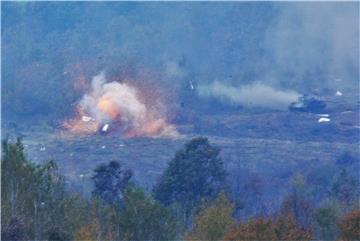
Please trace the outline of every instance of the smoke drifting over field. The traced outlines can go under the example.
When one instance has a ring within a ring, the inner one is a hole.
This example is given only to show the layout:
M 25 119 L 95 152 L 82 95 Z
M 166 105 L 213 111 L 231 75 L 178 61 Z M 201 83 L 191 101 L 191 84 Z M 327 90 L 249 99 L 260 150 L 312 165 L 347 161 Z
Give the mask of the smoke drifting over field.
M 214 97 L 219 99 L 226 103 L 237 105 L 263 107 L 281 110 L 286 110 L 291 102 L 296 102 L 301 95 L 293 91 L 284 91 L 273 89 L 272 87 L 257 83 L 250 85 L 246 85 L 239 87 L 235 87 L 223 84 L 217 81 L 216 81 L 211 84 L 207 86 L 199 86 L 199 92 L 200 96 L 209 97 Z
M 279 14 L 272 25 L 267 28 L 264 40 L 264 48 L 268 54 L 267 65 L 263 72 L 267 78 L 279 83 L 279 81 L 292 83 L 298 87 L 303 85 L 308 87 L 311 85 L 326 88 L 351 88 L 358 87 L 359 71 L 359 3 L 327 2 L 308 2 L 306 3 L 279 3 L 275 4 Z
M 107 132 L 109 128 L 129 137 L 139 136 L 160 137 L 176 137 L 178 134 L 174 126 L 167 123 L 166 117 L 161 115 L 162 111 L 160 109 L 165 105 L 152 106 L 150 107 L 137 88 L 126 83 L 112 82 L 106 83 L 105 75 L 102 73 L 93 78 L 90 91 L 83 96 L 78 105 L 78 114 L 77 118 L 65 123 L 66 128 L 75 133 L 95 133 L 100 130 Z
M 145 68 L 160 76 L 163 81 L 155 84 L 161 88 L 164 84 L 171 87 L 166 90 L 179 96 L 189 96 L 185 92 L 189 82 L 197 86 L 211 86 L 216 80 L 225 87 L 258 89 L 257 85 L 269 86 L 268 93 L 280 94 L 281 103 L 287 102 L 288 96 L 272 90 L 293 90 L 299 93 L 307 93 L 314 89 L 327 89 L 342 91 L 347 99 L 348 92 L 358 87 L 359 71 L 359 2 L 353 2 L 194 2 L 59 2 L 55 4 L 48 2 L 3 2 L 2 7 L 2 55 L 3 63 L 2 84 L 3 90 L 9 90 L 3 95 L 4 111 L 22 115 L 33 116 L 41 111 L 44 115 L 57 115 L 63 117 L 69 114 L 67 107 L 79 99 L 79 92 L 73 88 L 73 81 L 80 76 L 89 79 L 103 69 L 108 73 L 119 71 L 122 78 L 135 79 Z M 171 97 L 166 106 L 177 105 L 183 101 Z M 243 102 L 235 98 L 221 97 L 229 102 Z M 291 93 L 289 99 L 294 98 Z M 250 101 L 262 105 L 257 101 Z

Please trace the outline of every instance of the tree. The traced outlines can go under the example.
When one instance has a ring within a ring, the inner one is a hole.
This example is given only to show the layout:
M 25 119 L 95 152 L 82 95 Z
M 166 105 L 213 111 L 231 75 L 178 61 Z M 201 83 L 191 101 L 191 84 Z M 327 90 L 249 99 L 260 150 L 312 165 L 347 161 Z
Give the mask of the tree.
M 75 193 L 69 193 L 62 201 L 61 206 L 61 210 L 63 214 L 63 220 L 59 223 L 64 223 L 66 230 L 71 237 L 70 239 L 74 238 L 74 234 L 76 234 L 79 229 L 84 226 L 90 222 L 90 220 L 94 220 L 92 216 L 92 212 L 88 212 L 91 210 L 91 206 L 87 200 L 82 198 L 79 194 Z
M 335 240 L 338 234 L 338 229 L 336 223 L 336 219 L 337 221 L 340 210 L 339 212 L 339 207 L 333 202 L 329 202 L 331 203 L 326 203 L 314 211 L 314 220 L 316 224 L 316 226 L 319 230 L 318 239 L 325 240 Z
M 339 168 L 334 165 L 319 165 L 319 166 L 312 168 L 309 171 L 306 177 L 307 183 L 308 183 L 307 188 L 311 193 L 311 198 L 313 202 L 318 203 L 325 199 L 329 198 L 330 192 L 329 194 L 329 190 L 332 184 L 332 180 L 334 176 L 338 169 Z
M 105 212 L 103 208 L 104 207 L 101 202 L 101 201 L 95 198 L 91 200 L 91 204 L 88 208 L 89 215 L 89 219 L 85 220 L 87 221 L 81 225 L 80 225 L 74 230 L 74 234 L 73 236 L 74 240 L 100 240 L 104 238 L 104 232 L 101 226 L 101 224 L 106 225 L 106 223 L 105 222 L 101 223 L 99 216 L 100 212 L 103 216 Z
M 302 229 L 297 223 L 295 219 L 291 216 L 281 216 L 275 220 L 263 218 L 258 218 L 250 221 L 246 223 L 241 224 L 236 228 L 230 231 L 225 235 L 224 240 L 228 241 L 247 240 L 312 240 L 311 231 Z
M 6 139 L 2 143 L 2 161 L 1 176 L 2 180 L 1 184 L 2 194 L 2 214 L 7 216 L 8 215 L 7 211 L 16 217 L 18 213 L 22 214 L 27 210 L 23 210 L 19 200 L 26 195 L 26 191 L 31 183 L 24 181 L 30 176 L 31 172 L 31 168 L 26 161 L 25 156 L 23 150 L 24 149 L 20 139 L 18 138 L 15 144 L 9 143 Z
M 226 196 L 224 192 L 221 192 L 217 198 L 209 205 L 204 204 L 202 210 L 195 218 L 195 224 L 193 230 L 184 238 L 187 240 L 221 240 L 226 232 L 236 223 L 232 216 L 234 209 L 234 204 L 232 204 Z
M 114 204 L 121 205 L 123 201 L 123 196 L 125 188 L 127 187 L 133 174 L 131 170 L 122 170 L 120 163 L 112 160 L 109 164 L 103 164 L 99 166 L 94 170 L 95 174 L 92 178 L 94 182 L 93 196 L 98 197 L 102 199 L 106 202 L 110 204 Z
M 99 240 L 97 234 L 97 230 L 99 229 L 99 225 L 98 220 L 92 220 L 94 221 L 90 223 L 80 227 L 79 229 L 75 231 L 74 236 L 74 240 L 78 241 L 89 240 Z
M 56 164 L 51 161 L 42 165 L 38 165 L 30 162 L 25 158 L 23 146 L 19 138 L 15 143 L 3 142 L 2 169 L 1 168 L 2 176 L 2 194 L 1 198 L 2 212 L 1 211 L 2 219 L 4 225 L 14 223 L 10 227 L 17 227 L 17 232 L 25 234 L 26 239 L 47 239 L 56 232 L 58 237 L 62 233 L 65 240 L 69 238 L 65 225 L 63 216 L 62 203 L 65 197 L 64 184 L 63 177 L 58 174 Z M 21 228 L 25 229 L 23 231 L 19 230 Z M 19 220 L 14 222 L 10 220 Z
M 24 231 L 25 231 L 24 224 L 21 219 L 16 217 L 12 217 L 9 221 L 8 219 L 3 220 L 5 219 L 2 220 L 1 231 L 1 240 L 25 240 L 26 238 Z
M 247 223 L 241 224 L 236 228 L 231 230 L 225 235 L 224 240 L 228 241 L 247 240 L 275 240 L 276 236 L 273 226 L 272 221 L 269 219 L 259 218 L 257 219 L 251 220 Z
M 304 229 L 296 220 L 293 216 L 289 215 L 285 216 L 282 216 L 278 217 L 275 221 L 275 228 L 274 226 L 276 236 L 276 240 L 312 240 L 312 234 L 310 228 L 308 229 Z
M 173 214 L 167 209 L 163 207 L 153 199 L 145 194 L 139 187 L 129 187 L 125 193 L 125 205 L 124 209 L 120 211 L 120 236 L 122 240 L 172 240 L 176 239 L 178 224 Z
M 252 216 L 263 215 L 265 212 L 265 203 L 263 199 L 264 185 L 264 181 L 262 177 L 257 173 L 253 173 L 248 170 L 244 171 L 236 173 L 237 177 L 236 184 L 238 186 L 237 190 L 233 190 L 234 199 L 238 199 L 239 207 L 237 211 L 237 216 L 244 215 L 245 217 Z
M 201 137 L 197 137 L 186 143 L 184 148 L 176 152 L 174 159 L 170 161 L 167 168 L 161 177 L 154 190 L 156 199 L 165 205 L 169 205 L 172 203 L 177 203 L 181 206 L 184 217 L 184 222 L 188 223 L 192 208 L 198 205 L 203 198 L 214 198 L 224 186 L 226 173 L 224 169 L 222 160 L 219 156 L 220 151 L 218 148 L 211 146 L 207 138 Z
M 119 235 L 119 206 L 114 204 L 110 204 L 106 202 L 100 198 L 96 197 L 92 197 L 90 201 L 87 206 L 87 211 L 88 215 L 84 216 L 81 221 L 81 224 L 76 226 L 73 236 L 75 240 L 120 240 Z
M 293 185 L 292 190 L 289 195 L 285 197 L 281 205 L 281 209 L 280 211 L 283 216 L 291 216 L 295 218 L 296 222 L 304 228 L 308 228 L 311 224 L 312 209 L 310 203 L 307 198 L 307 191 L 305 180 L 302 175 L 296 174 L 293 179 Z
M 355 210 L 345 215 L 339 220 L 338 221 L 338 225 L 340 229 L 341 233 L 341 239 L 346 240 L 359 240 L 360 236 L 360 210 Z
M 356 178 L 354 178 L 348 174 L 348 172 L 344 169 L 342 169 L 340 173 L 336 178 L 332 186 L 332 193 L 335 198 L 339 200 L 339 202 L 345 206 L 346 207 L 350 207 L 357 198 L 358 196 L 358 187 L 359 183 Z
M 72 239 L 73 234 L 76 229 L 89 219 L 87 203 L 77 195 L 70 195 L 66 192 L 64 179 L 59 173 L 56 164 L 51 161 L 41 165 L 30 162 L 25 158 L 24 149 L 20 139 L 18 139 L 15 143 L 3 142 L 2 165 L 1 173 L 2 183 L 1 209 L 2 225 L 2 240 L 14 240 L 18 239 L 27 240 L 68 240 Z

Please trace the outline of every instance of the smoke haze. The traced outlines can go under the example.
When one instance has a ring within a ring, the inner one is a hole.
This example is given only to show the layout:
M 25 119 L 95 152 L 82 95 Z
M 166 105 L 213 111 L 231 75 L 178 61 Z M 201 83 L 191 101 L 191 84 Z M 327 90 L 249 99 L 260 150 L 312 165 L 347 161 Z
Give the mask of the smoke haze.
M 104 72 L 92 78 L 91 90 L 82 97 L 78 105 L 79 116 L 70 122 L 66 122 L 65 127 L 72 132 L 79 133 L 92 133 L 98 131 L 106 125 L 110 125 L 110 128 L 118 130 L 123 134 L 129 137 L 140 136 L 163 137 L 176 137 L 178 134 L 174 126 L 167 123 L 165 116 L 162 116 L 160 108 L 164 108 L 164 105 L 152 106 L 150 108 L 145 99 L 141 99 L 141 94 L 138 89 L 126 83 L 112 82 L 107 83 Z
M 166 104 L 169 108 L 181 102 L 177 97 L 183 96 L 189 81 L 199 86 L 210 86 L 216 80 L 224 86 L 242 89 L 260 85 L 269 87 L 268 93 L 279 94 L 276 90 L 290 90 L 302 94 L 318 89 L 341 90 L 344 94 L 344 98 L 352 94 L 354 104 L 358 98 L 359 70 L 359 2 L 178 2 L 3 2 L 2 7 L 2 55 L 3 59 L 2 88 L 8 90 L 3 96 L 4 111 L 22 115 L 26 114 L 30 116 L 37 114 L 66 116 L 70 114 L 67 107 L 81 98 L 82 92 L 73 88 L 74 79 L 82 77 L 87 80 L 104 69 L 106 73 L 119 72 L 119 79 L 138 79 L 145 69 L 157 75 L 159 81 L 154 85 L 154 89 L 166 86 L 166 92 L 170 94 Z M 221 97 L 231 103 L 233 98 Z M 107 77 L 112 81 L 113 74 Z
M 250 85 L 246 85 L 239 87 L 235 87 L 227 85 L 222 84 L 221 82 L 216 81 L 211 84 L 207 86 L 199 86 L 199 95 L 206 97 L 214 97 L 219 99 L 226 103 L 229 103 L 233 105 L 241 105 L 251 107 L 262 107 L 280 110 L 286 110 L 291 102 L 296 102 L 301 95 L 293 91 L 283 91 L 277 90 L 263 84 L 257 83 Z
M 268 53 L 269 58 L 267 68 L 264 69 L 267 79 L 271 79 L 275 82 L 279 81 L 283 84 L 289 83 L 298 88 L 304 89 L 315 86 L 325 88 L 337 88 L 350 89 L 358 86 L 359 72 L 359 3 L 321 2 L 309 2 L 305 3 L 293 3 L 275 4 L 279 14 L 274 23 L 267 28 L 264 40 L 264 47 Z M 336 83 L 336 80 L 341 80 L 341 83 Z

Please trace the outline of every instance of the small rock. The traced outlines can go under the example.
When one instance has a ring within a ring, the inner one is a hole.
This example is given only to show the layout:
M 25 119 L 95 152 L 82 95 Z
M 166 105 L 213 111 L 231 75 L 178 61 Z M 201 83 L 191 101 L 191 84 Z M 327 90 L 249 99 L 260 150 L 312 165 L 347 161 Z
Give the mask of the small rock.
M 330 122 L 330 118 L 323 117 L 318 120 L 319 123 L 326 122 Z
M 102 127 L 102 131 L 105 132 L 108 130 L 109 126 L 109 124 L 106 124 Z
M 87 122 L 88 122 L 92 120 L 92 118 L 88 116 L 82 116 L 82 121 Z
M 344 94 L 342 92 L 338 90 L 335 95 L 338 96 L 342 96 Z
M 316 114 L 317 116 L 322 117 L 329 117 L 331 115 L 327 114 Z

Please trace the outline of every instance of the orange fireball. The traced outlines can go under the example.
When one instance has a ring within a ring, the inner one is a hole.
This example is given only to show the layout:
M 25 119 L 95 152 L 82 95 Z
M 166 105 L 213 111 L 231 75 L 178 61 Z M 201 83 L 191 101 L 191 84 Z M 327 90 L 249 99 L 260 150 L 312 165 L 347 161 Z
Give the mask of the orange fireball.
M 116 119 L 119 115 L 120 114 L 118 109 L 111 100 L 103 97 L 101 98 L 100 98 L 98 102 L 97 107 L 100 111 L 106 114 L 113 119 Z
M 77 108 L 77 114 L 76 118 L 64 122 L 63 127 L 74 133 L 95 134 L 101 129 L 106 132 L 110 124 L 113 132 L 118 132 L 128 137 L 144 136 L 155 137 L 167 136 L 174 137 L 178 135 L 177 131 L 173 125 L 167 123 L 166 118 L 162 111 L 164 107 L 153 94 L 148 95 L 147 93 L 154 93 L 149 89 L 142 89 L 142 91 L 127 83 L 111 82 L 107 83 L 104 74 L 102 73 L 93 78 L 91 88 L 78 103 Z M 150 96 L 147 98 L 139 98 L 142 96 Z

